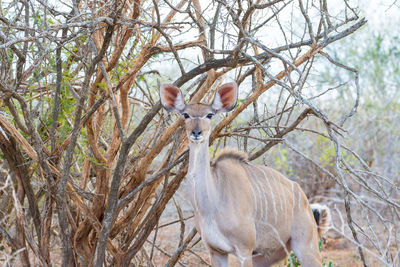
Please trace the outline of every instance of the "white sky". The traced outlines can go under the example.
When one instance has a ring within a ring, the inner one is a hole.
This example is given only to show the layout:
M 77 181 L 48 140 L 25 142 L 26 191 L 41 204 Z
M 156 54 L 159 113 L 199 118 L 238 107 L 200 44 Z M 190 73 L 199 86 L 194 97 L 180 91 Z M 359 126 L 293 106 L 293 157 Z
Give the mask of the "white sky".
M 394 30 L 400 31 L 400 25 L 398 24 L 400 20 L 400 1 L 396 0 L 358 0 L 358 6 L 360 7 L 360 11 L 365 14 L 365 16 L 368 20 L 371 27 L 379 27 L 393 25 L 397 26 Z

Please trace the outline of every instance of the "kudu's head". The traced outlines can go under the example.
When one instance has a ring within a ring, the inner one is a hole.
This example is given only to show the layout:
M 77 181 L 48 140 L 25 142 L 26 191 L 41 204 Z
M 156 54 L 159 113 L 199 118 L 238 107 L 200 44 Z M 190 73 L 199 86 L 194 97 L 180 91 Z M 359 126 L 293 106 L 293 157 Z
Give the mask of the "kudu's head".
M 203 103 L 186 104 L 184 100 L 183 95 L 180 89 L 173 85 L 167 84 L 162 84 L 160 87 L 160 98 L 162 104 L 167 111 L 181 114 L 185 119 L 185 130 L 191 143 L 200 143 L 206 140 L 208 141 L 211 131 L 211 119 L 215 114 L 232 110 L 236 105 L 238 93 L 238 85 L 234 82 L 223 84 L 219 89 L 218 89 L 214 97 L 212 104 L 201 104 Z

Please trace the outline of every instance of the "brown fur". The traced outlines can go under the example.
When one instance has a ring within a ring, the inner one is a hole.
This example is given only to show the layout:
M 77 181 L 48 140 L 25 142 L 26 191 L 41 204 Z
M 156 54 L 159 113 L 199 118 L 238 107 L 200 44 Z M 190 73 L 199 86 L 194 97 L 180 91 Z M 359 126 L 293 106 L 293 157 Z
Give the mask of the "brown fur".
M 228 254 L 234 254 L 242 267 L 269 266 L 284 258 L 292 249 L 298 258 L 303 267 L 322 267 L 318 244 L 319 237 L 313 214 L 306 196 L 298 184 L 288 179 L 277 171 L 267 167 L 253 164 L 247 161 L 247 155 L 241 152 L 229 150 L 222 151 L 211 167 L 209 155 L 209 139 L 211 131 L 211 117 L 215 114 L 229 111 L 235 106 L 237 98 L 237 83 L 228 83 L 219 88 L 211 105 L 201 104 L 185 104 L 179 91 L 176 99 L 172 99 L 174 95 L 165 93 L 171 86 L 161 86 L 160 90 L 161 102 L 167 110 L 181 113 L 185 118 L 185 130 L 190 141 L 189 148 L 188 185 L 187 189 L 188 195 L 194 210 L 194 220 L 203 242 L 209 250 L 212 266 L 228 267 Z
M 318 233 L 320 238 L 324 238 L 326 233 L 331 227 L 332 222 L 331 220 L 331 216 L 329 208 L 325 205 L 317 203 L 314 203 L 310 205 L 312 209 L 318 228 Z
M 219 153 L 217 157 L 214 161 L 213 166 L 215 166 L 220 162 L 227 159 L 234 160 L 241 162 L 248 162 L 248 156 L 246 153 L 226 148 Z
M 320 219 L 318 227 L 318 232 L 320 237 L 322 238 L 325 231 L 325 229 L 329 228 L 330 226 L 330 218 L 328 221 L 328 217 L 327 212 L 326 210 L 322 210 Z

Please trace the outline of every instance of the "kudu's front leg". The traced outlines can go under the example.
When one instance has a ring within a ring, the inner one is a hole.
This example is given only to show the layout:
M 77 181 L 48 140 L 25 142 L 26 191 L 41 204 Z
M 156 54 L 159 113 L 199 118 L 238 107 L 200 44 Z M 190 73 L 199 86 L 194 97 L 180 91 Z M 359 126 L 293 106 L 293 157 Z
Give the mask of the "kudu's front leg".
M 212 266 L 215 267 L 228 267 L 229 265 L 228 254 L 223 254 L 217 251 L 213 250 L 214 251 L 210 251 L 211 261 Z M 239 265 L 235 265 L 233 266 L 244 267 L 253 267 L 252 261 L 252 257 L 250 256 L 240 260 L 240 259 L 237 260 L 237 264 Z
M 227 267 L 229 266 L 228 261 L 228 254 L 224 254 L 219 252 L 215 250 L 210 249 L 210 251 L 211 263 L 213 267 Z

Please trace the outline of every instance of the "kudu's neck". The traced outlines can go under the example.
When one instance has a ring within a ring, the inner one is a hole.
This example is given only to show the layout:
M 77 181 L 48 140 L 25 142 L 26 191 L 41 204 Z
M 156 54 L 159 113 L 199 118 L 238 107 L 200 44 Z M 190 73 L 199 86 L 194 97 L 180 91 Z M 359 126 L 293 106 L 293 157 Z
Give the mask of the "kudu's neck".
M 193 198 L 195 208 L 197 208 L 199 212 L 208 212 L 212 211 L 212 203 L 217 203 L 217 191 L 215 181 L 212 176 L 212 173 L 210 165 L 210 161 L 208 144 L 209 144 L 208 140 L 204 141 L 204 142 L 197 144 L 191 142 L 189 145 L 189 165 L 188 169 L 189 179 L 192 179 L 191 183 L 193 187 Z

